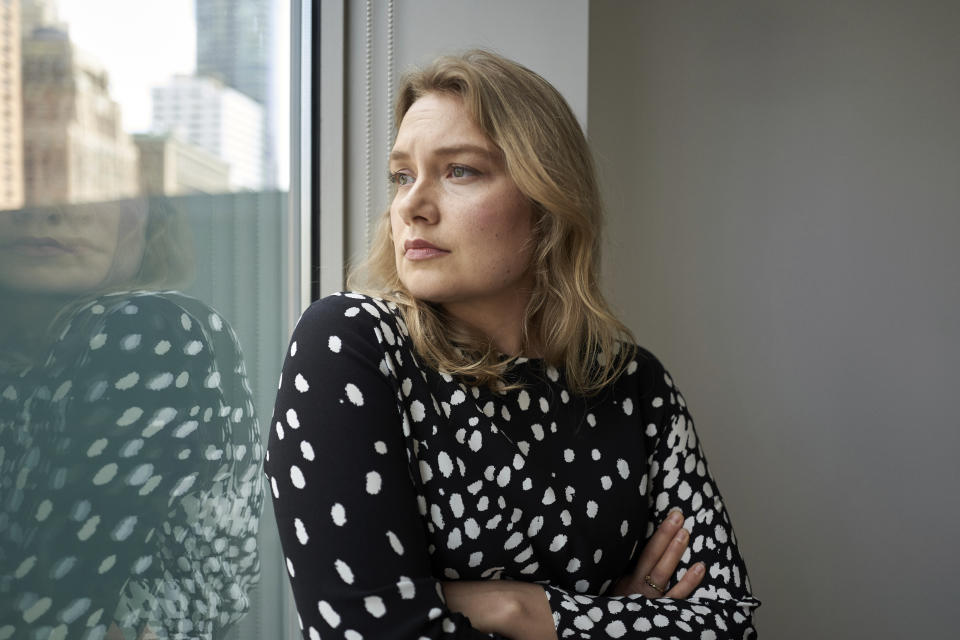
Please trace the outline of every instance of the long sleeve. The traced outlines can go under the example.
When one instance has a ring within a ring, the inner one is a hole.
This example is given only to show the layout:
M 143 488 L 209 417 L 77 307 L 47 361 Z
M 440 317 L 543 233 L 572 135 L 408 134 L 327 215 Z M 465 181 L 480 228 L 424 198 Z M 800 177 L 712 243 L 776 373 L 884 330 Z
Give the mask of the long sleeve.
M 651 537 L 657 525 L 675 508 L 680 508 L 687 517 L 684 525 L 690 534 L 690 542 L 678 568 L 680 578 L 695 562 L 703 561 L 708 571 L 699 587 L 689 599 L 679 600 L 664 598 L 653 600 L 640 595 L 617 597 L 570 592 L 555 586 L 545 585 L 559 637 L 612 638 L 645 638 L 650 636 L 705 640 L 756 638 L 756 632 L 752 624 L 752 611 L 760 604 L 752 595 L 745 568 L 727 512 L 711 475 L 684 400 L 669 375 L 648 353 L 650 370 L 645 376 L 649 391 L 640 394 L 640 407 L 633 408 L 642 418 L 648 454 L 646 469 L 640 480 L 639 491 L 648 497 L 649 511 L 645 541 Z M 642 543 L 631 560 L 631 570 L 641 549 Z
M 203 313 L 190 313 L 166 294 L 109 295 L 76 312 L 45 367 L 6 395 L 20 407 L 2 431 L 7 455 L 3 476 L 12 467 L 21 481 L 4 487 L 3 508 L 10 526 L 0 532 L 3 550 L 2 624 L 14 637 L 100 638 L 114 621 L 132 638 L 147 625 L 159 638 L 209 638 L 247 611 L 247 590 L 259 575 L 255 541 L 261 502 L 259 435 L 236 344 L 228 326 L 208 308 L 196 303 Z
M 166 357 L 152 363 L 157 372 L 140 378 L 148 392 L 161 392 L 155 401 L 177 410 L 168 425 L 148 424 L 147 429 L 159 429 L 143 452 L 156 458 L 154 474 L 159 477 L 157 491 L 169 488 L 169 494 L 160 493 L 156 499 L 166 501 L 163 521 L 154 536 L 156 570 L 132 577 L 125 586 L 116 617 L 131 638 L 135 629 L 150 628 L 160 639 L 217 638 L 246 614 L 250 607 L 249 593 L 259 580 L 259 555 L 256 542 L 263 499 L 263 485 L 261 472 L 262 446 L 241 350 L 232 328 L 214 310 L 189 297 L 169 293 L 133 299 L 140 308 L 141 326 L 157 326 L 149 333 Z
M 714 487 L 683 400 L 657 360 L 643 351 L 621 378 L 596 398 L 571 396 L 562 372 L 540 361 L 519 360 L 509 372 L 519 383 L 513 390 L 484 390 L 419 364 L 397 308 L 359 294 L 340 294 L 315 303 L 300 320 L 288 349 L 271 426 L 266 466 L 286 564 L 305 637 L 403 639 L 488 637 L 445 606 L 439 580 L 515 580 L 543 584 L 560 637 L 749 638 L 753 601 L 725 510 Z M 709 572 L 693 598 L 678 601 L 604 596 L 612 581 L 631 568 L 658 521 L 674 506 L 683 509 L 693 538 L 680 570 L 703 559 Z
M 404 386 L 394 373 L 401 364 L 383 348 L 403 338 L 379 317 L 388 311 L 382 303 L 348 295 L 325 298 L 306 311 L 295 329 L 284 364 L 270 434 L 265 469 L 271 486 L 278 528 L 304 638 L 343 637 L 350 639 L 485 638 L 489 636 L 471 628 L 466 618 L 445 608 L 439 583 L 433 576 L 423 518 L 425 506 L 416 493 L 406 441 L 412 416 L 397 403 Z

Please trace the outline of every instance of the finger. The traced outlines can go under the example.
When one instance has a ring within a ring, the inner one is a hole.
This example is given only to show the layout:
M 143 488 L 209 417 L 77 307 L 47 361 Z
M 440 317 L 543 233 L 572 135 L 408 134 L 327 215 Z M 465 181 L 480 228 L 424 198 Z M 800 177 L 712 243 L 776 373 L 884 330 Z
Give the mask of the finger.
M 674 586 L 666 593 L 664 597 L 676 599 L 685 599 L 691 595 L 703 579 L 705 575 L 705 566 L 701 561 L 692 566 Z
M 666 589 L 674 574 L 688 543 L 689 535 L 685 528 L 681 527 L 669 542 L 660 558 L 649 573 L 652 582 L 662 588 Z M 656 597 L 664 597 L 664 593 L 657 593 Z
M 636 574 L 641 577 L 649 575 L 683 524 L 683 513 L 679 510 L 674 510 L 659 526 L 645 546 L 637 563 Z

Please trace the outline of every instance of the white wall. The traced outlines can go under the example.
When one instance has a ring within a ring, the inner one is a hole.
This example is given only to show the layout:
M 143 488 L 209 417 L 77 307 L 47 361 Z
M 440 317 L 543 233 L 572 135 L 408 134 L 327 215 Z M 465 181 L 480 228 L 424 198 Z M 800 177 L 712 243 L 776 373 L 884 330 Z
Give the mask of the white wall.
M 640 340 L 665 360 L 685 393 L 738 534 L 757 596 L 765 603 L 757 615 L 760 636 L 776 638 L 954 638 L 960 529 L 956 493 L 959 483 L 960 420 L 953 402 L 960 384 L 960 120 L 960 4 L 948 1 L 766 0 L 617 2 L 596 0 L 591 1 L 589 131 L 600 160 L 610 209 L 608 269 L 612 296 Z

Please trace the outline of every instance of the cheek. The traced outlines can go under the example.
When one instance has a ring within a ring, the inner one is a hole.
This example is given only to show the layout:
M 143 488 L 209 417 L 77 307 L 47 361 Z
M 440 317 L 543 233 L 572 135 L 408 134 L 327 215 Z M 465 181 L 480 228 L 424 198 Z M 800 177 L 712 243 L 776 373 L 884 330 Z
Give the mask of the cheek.
M 397 213 L 395 201 L 391 200 L 388 212 L 390 226 L 392 237 L 397 238 L 402 231 L 404 224 L 401 216 Z
M 528 201 L 511 198 L 494 204 L 486 209 L 486 214 L 478 218 L 476 232 L 495 239 L 502 248 L 514 254 L 529 252 L 530 241 L 532 237 L 532 213 Z
M 398 216 L 394 214 L 391 207 L 390 218 L 390 231 L 391 235 L 390 240 L 397 260 L 399 261 L 399 257 L 398 248 L 396 243 L 398 238 L 402 238 L 402 222 Z
M 121 231 L 121 222 L 118 215 L 111 213 L 104 213 L 96 217 L 87 224 L 80 233 L 90 242 L 102 248 L 106 251 L 114 251 L 118 249 Z

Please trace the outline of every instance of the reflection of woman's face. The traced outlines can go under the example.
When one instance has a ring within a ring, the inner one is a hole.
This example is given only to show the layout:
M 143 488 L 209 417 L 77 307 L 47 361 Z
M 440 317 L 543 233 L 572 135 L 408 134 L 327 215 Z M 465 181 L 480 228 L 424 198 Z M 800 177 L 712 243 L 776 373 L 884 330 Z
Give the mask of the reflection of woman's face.
M 103 286 L 110 282 L 119 282 L 130 278 L 136 273 L 142 256 L 145 227 L 144 203 L 136 200 L 83 204 L 29 210 L 0 212 L 0 287 L 25 292 L 48 294 L 80 294 Z

